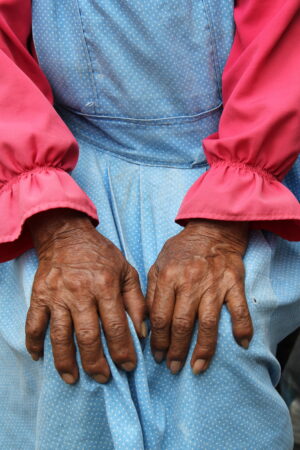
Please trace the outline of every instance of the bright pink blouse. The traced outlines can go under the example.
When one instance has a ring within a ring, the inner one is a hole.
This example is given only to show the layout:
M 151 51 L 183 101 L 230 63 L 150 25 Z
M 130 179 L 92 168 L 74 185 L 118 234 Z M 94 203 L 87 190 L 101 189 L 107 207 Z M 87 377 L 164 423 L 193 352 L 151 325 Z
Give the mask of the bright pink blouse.
M 296 160 L 299 152 L 300 132 L 300 21 L 299 0 L 237 0 L 235 10 L 236 33 L 233 46 L 223 74 L 223 89 L 224 109 L 217 132 L 204 140 L 204 146 L 210 169 L 196 181 L 186 194 L 176 219 L 182 225 L 190 218 L 206 218 L 223 220 L 250 221 L 253 227 L 270 230 L 289 240 L 300 240 L 300 203 L 287 188 L 280 182 Z M 54 109 L 51 89 L 35 58 L 31 38 L 31 0 L 0 0 L 0 137 L 0 209 L 1 213 L 0 230 L 0 262 L 12 259 L 33 246 L 25 221 L 32 215 L 51 208 L 66 207 L 82 211 L 98 222 L 96 207 L 68 173 L 75 167 L 78 157 L 78 146 L 73 136 Z

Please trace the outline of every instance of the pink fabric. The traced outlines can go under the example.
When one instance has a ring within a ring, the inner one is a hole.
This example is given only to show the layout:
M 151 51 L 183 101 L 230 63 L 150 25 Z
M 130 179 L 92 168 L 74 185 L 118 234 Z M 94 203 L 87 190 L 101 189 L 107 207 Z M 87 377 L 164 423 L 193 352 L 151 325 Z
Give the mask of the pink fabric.
M 202 218 L 241 221 L 251 221 L 253 227 L 270 230 L 289 240 L 300 240 L 300 206 L 298 201 L 286 187 L 280 182 L 294 163 L 299 153 L 300 141 L 300 17 L 299 0 L 237 0 L 235 10 L 236 33 L 232 49 L 223 74 L 223 88 L 224 108 L 221 118 L 218 132 L 203 140 L 206 156 L 211 168 L 195 182 L 186 195 L 176 218 L 177 223 L 184 224 L 189 218 Z
M 27 45 L 31 46 L 31 0 L 0 0 L 0 106 L 1 110 L 0 133 L 1 138 L 0 149 L 0 209 L 1 213 L 0 230 L 0 262 L 14 258 L 33 245 L 25 222 L 27 218 L 38 212 L 52 208 L 65 207 L 83 211 L 98 223 L 96 208 L 86 195 L 67 172 L 75 167 L 78 157 L 78 146 L 73 136 L 52 106 L 52 96 L 50 87 L 33 56 L 29 52 Z
M 257 227 L 269 229 L 288 239 L 300 240 L 300 209 L 298 201 L 280 182 L 295 160 L 299 151 L 299 106 L 300 102 L 299 73 L 299 48 L 300 36 L 298 0 L 238 0 L 235 10 L 236 32 L 234 43 L 223 77 L 224 108 L 218 132 L 204 141 L 207 158 L 211 168 L 191 187 L 186 196 L 176 219 L 180 223 L 184 223 L 187 219 L 199 217 L 226 220 L 249 220 Z M 0 134 L 1 138 L 0 151 L 0 262 L 12 259 L 33 246 L 26 225 L 26 219 L 37 212 L 58 207 L 67 207 L 85 212 L 97 223 L 97 213 L 94 205 L 68 173 L 76 164 L 78 156 L 78 147 L 74 138 L 52 106 L 52 96 L 50 86 L 31 53 L 31 0 L 0 0 L 0 105 L 1 111 Z

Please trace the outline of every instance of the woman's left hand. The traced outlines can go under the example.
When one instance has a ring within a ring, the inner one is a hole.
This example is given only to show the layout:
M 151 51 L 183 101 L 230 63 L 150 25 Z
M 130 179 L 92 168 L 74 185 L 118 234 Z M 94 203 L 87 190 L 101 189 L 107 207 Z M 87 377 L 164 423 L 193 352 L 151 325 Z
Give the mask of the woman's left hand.
M 184 364 L 189 348 L 196 319 L 198 318 L 199 324 L 198 336 L 191 360 L 191 365 L 194 373 L 199 374 L 207 369 L 214 354 L 217 342 L 218 325 L 222 304 L 226 304 L 232 319 L 233 334 L 236 340 L 242 347 L 247 348 L 253 334 L 253 329 L 244 290 L 244 273 L 243 256 L 246 250 L 248 241 L 248 224 L 240 222 L 226 222 L 195 219 L 190 221 L 182 231 L 167 241 L 161 251 L 156 261 L 149 271 L 148 280 L 147 302 L 150 314 L 152 332 L 151 337 L 151 346 L 154 358 L 158 363 L 166 358 L 168 367 L 174 374 L 180 371 Z

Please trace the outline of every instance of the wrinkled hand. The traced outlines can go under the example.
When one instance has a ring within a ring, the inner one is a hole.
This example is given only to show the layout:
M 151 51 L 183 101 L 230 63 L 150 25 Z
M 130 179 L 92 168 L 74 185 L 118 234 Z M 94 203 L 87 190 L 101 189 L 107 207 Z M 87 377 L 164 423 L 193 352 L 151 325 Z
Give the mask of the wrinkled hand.
M 154 358 L 157 362 L 161 362 L 166 357 L 168 366 L 172 373 L 177 373 L 183 367 L 189 348 L 195 322 L 198 317 L 199 323 L 198 336 L 191 360 L 191 365 L 195 374 L 205 371 L 208 367 L 215 351 L 217 340 L 219 318 L 222 306 L 225 302 L 231 315 L 234 338 L 242 346 L 247 349 L 253 333 L 252 324 L 244 292 L 244 268 L 242 259 L 248 243 L 248 225 L 241 223 L 212 221 L 195 219 L 190 221 L 181 232 L 166 242 L 155 263 L 149 271 L 148 282 L 147 300 L 150 316 L 152 333 L 151 338 L 151 346 Z
M 104 355 L 100 339 L 99 315 L 112 359 L 118 366 L 126 371 L 132 371 L 136 364 L 136 356 L 125 312 L 130 314 L 139 337 L 145 337 L 146 332 L 144 320 L 145 312 L 145 301 L 141 291 L 137 272 L 127 261 L 115 245 L 95 230 L 89 219 L 82 214 L 74 211 L 60 209 L 42 213 L 30 219 L 30 227 L 39 259 L 39 263 L 33 284 L 31 302 L 26 321 L 26 346 L 35 361 L 42 356 L 45 332 L 50 318 L 50 333 L 55 365 L 64 381 L 71 384 L 78 380 L 78 367 L 76 362 L 73 329 L 75 329 L 81 359 L 84 370 L 98 382 L 103 383 L 109 379 L 110 371 Z

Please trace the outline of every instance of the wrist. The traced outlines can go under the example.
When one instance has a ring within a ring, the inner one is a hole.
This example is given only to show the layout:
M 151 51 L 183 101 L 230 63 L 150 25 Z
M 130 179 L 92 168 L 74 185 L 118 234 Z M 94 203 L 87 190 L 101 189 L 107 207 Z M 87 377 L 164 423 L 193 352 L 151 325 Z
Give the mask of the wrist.
M 60 208 L 56 209 L 48 210 L 37 214 L 28 219 L 28 225 L 35 247 L 38 251 L 42 247 L 49 241 L 58 239 L 59 237 L 64 238 L 71 233 L 80 230 L 86 230 L 92 228 L 94 228 L 88 216 L 79 211 L 65 208 Z
M 231 243 L 236 247 L 243 253 L 245 252 L 248 242 L 249 238 L 249 222 L 229 221 L 221 221 L 205 219 L 192 219 L 187 222 L 185 227 L 188 231 L 203 235 L 214 240 L 222 242 L 227 242 Z

